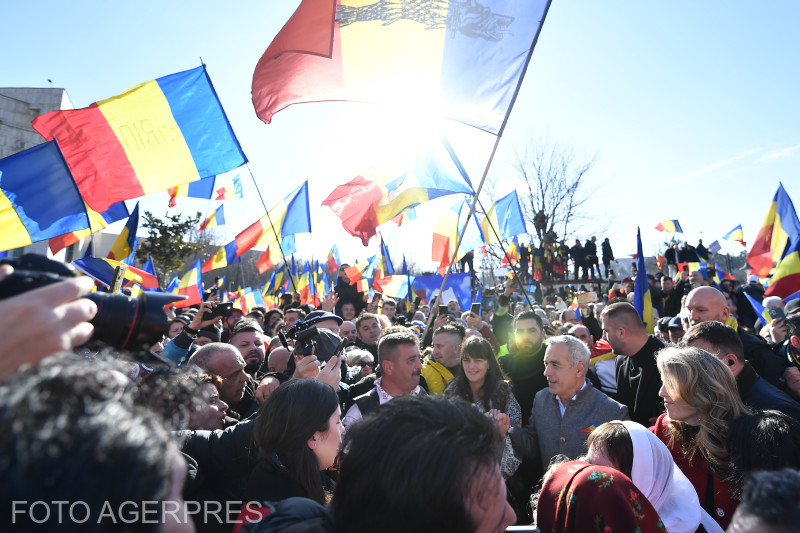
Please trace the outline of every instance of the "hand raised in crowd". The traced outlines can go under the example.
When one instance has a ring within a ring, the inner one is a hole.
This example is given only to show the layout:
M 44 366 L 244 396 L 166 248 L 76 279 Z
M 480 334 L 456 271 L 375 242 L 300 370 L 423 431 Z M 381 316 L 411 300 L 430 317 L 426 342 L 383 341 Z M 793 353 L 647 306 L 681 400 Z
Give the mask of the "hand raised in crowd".
M 434 320 L 434 331 L 441 327 L 449 322 L 449 314 L 444 314 L 442 315 L 438 315 Z
M 787 336 L 786 321 L 782 318 L 777 318 L 772 320 L 768 326 L 769 334 L 771 339 L 773 343 L 777 344 L 781 343 L 786 340 Z
M 208 320 L 204 320 L 203 317 L 206 312 L 210 312 L 219 304 L 215 299 L 210 299 L 202 303 L 199 310 L 194 316 L 189 326 L 192 329 L 199 330 L 216 323 L 218 325 L 221 323 L 222 317 L 218 316 Z
M 514 290 L 514 286 L 510 281 L 508 282 L 507 282 L 505 286 L 504 293 L 503 293 L 506 297 L 510 297 L 513 294 Z
M 466 317 L 466 321 L 469 328 L 477 330 L 481 330 L 483 323 L 479 315 L 475 313 L 470 311 L 469 315 Z
M 0 326 L 0 334 L 4 342 L 4 353 L 0 367 L 0 380 L 10 376 L 23 364 L 33 364 L 48 355 L 84 344 L 91 338 L 94 328 L 88 321 L 94 317 L 97 311 L 96 303 L 81 297 L 91 291 L 94 284 L 90 277 L 81 276 L 38 288 L 10 298 L 0 300 L 0 314 L 7 317 L 4 325 Z M 2 265 L 0 269 L 0 281 L 14 272 L 10 265 Z
M 280 384 L 279 380 L 273 376 L 265 376 L 259 383 L 256 389 L 254 396 L 256 403 L 260 404 L 264 403 L 269 396 Z
M 337 356 L 333 356 L 328 361 L 322 369 L 321 369 L 316 377 L 317 380 L 328 384 L 337 391 L 341 380 L 341 358 Z
M 339 300 L 338 294 L 334 291 L 330 291 L 320 305 L 320 309 L 321 309 L 327 312 L 332 313 L 335 307 Z
M 295 356 L 296 367 L 291 379 L 315 379 L 319 373 L 320 362 L 314 354 L 306 356 Z

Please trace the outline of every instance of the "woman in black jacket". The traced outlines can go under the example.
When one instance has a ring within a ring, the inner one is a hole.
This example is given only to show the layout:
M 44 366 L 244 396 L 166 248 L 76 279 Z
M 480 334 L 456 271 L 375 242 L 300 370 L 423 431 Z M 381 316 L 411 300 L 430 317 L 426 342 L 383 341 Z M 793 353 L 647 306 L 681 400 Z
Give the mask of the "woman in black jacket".
M 273 502 L 296 496 L 308 498 L 324 505 L 327 499 L 321 472 L 333 465 L 340 445 L 343 428 L 341 424 L 338 397 L 335 390 L 327 384 L 312 379 L 298 379 L 284 383 L 271 394 L 263 406 L 255 422 L 254 439 L 259 448 L 259 461 L 248 480 L 244 501 Z

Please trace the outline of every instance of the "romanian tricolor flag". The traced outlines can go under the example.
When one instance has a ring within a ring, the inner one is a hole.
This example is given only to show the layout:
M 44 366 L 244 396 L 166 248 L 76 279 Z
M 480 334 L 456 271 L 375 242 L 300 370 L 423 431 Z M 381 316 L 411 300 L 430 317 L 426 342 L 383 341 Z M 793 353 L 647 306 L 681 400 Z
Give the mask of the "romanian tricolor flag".
M 777 265 L 769 286 L 765 292 L 765 296 L 778 296 L 785 298 L 800 290 L 800 237 L 797 237 L 794 241 L 784 257 L 781 259 Z
M 446 140 L 440 137 L 423 136 L 407 157 L 373 166 L 351 181 L 335 188 L 322 203 L 330 208 L 342 221 L 344 229 L 350 234 L 361 238 L 363 246 L 367 246 L 369 238 L 376 234 L 376 228 L 419 204 L 444 196 L 459 193 L 473 195 L 473 190 L 468 175 Z
M 275 266 L 287 256 L 296 253 L 295 239 L 295 235 L 287 235 L 280 241 L 280 247 L 278 242 L 274 242 L 270 244 L 265 252 L 261 255 L 256 264 L 259 274 L 263 274 L 267 271 Z
M 204 262 L 202 266 L 202 272 L 205 273 L 215 269 L 220 268 L 239 262 L 240 258 L 236 253 L 236 242 L 232 241 L 216 251 L 214 255 Z
M 202 222 L 197 232 L 199 233 L 207 229 L 215 227 L 225 225 L 224 210 L 224 205 L 220 205 L 207 219 Z
M 647 279 L 647 275 L 640 233 L 640 231 L 637 227 L 637 273 L 635 281 L 634 295 L 633 304 L 642 319 L 649 334 L 654 334 L 654 327 L 653 310 L 649 283 Z
M 89 231 L 90 224 L 82 199 L 56 143 L 49 142 L 12 155 L 0 160 L 0 246 L 0 250 L 9 250 L 79 230 Z
M 226 172 L 244 164 L 246 160 L 208 77 L 205 67 L 201 67 L 170 75 L 140 84 L 118 95 L 78 110 L 58 110 L 37 117 L 31 125 L 47 140 L 56 139 L 86 203 L 97 212 L 106 211 L 112 204 Z
M 364 277 L 369 268 L 372 264 L 375 258 L 373 257 L 367 260 L 356 260 L 354 265 L 345 267 L 344 272 L 348 278 L 350 285 L 354 285 Z M 362 293 L 366 291 L 358 291 Z
M 735 277 L 731 274 L 724 272 L 716 262 L 715 264 L 715 281 L 717 284 L 721 283 L 723 279 L 735 280 Z
M 723 239 L 728 240 L 738 241 L 744 245 L 746 245 L 743 239 L 743 230 L 741 224 L 740 224 L 723 236 Z
M 665 220 L 656 225 L 655 229 L 662 232 L 665 231 L 671 233 L 676 232 L 683 233 L 682 229 L 678 221 L 679 220 Z
M 86 211 L 88 215 L 90 224 L 90 228 L 69 233 L 49 239 L 49 247 L 52 253 L 54 254 L 66 247 L 78 242 L 82 239 L 88 237 L 104 228 L 109 224 L 129 217 L 130 215 L 124 202 L 120 202 L 113 204 L 105 213 L 98 213 L 90 208 L 84 203 Z
M 180 280 L 178 276 L 174 276 L 165 289 L 165 292 L 169 293 L 173 293 L 177 290 L 179 286 Z
M 769 309 L 765 308 L 762 304 L 762 302 L 759 302 L 752 297 L 749 293 L 743 292 L 754 311 L 756 315 L 760 317 L 765 325 L 770 323 L 772 321 L 772 317 L 769 312 Z
M 527 231 L 516 191 L 515 190 L 497 201 L 492 205 L 485 217 L 481 222 L 481 227 L 486 244 L 494 244 L 499 242 L 527 232 Z
M 107 257 L 124 263 L 130 265 L 134 264 L 134 258 L 138 240 L 137 234 L 139 222 L 139 204 L 138 202 L 120 234 L 115 241 Z
M 199 258 L 186 273 L 181 277 L 177 287 L 173 290 L 167 292 L 187 296 L 187 299 L 176 302 L 169 306 L 176 307 L 188 307 L 194 305 L 201 304 L 203 300 L 202 297 L 203 290 L 202 285 L 201 262 Z
M 341 262 L 336 244 L 334 244 L 331 250 L 328 255 L 327 262 L 327 267 L 328 273 L 333 273 L 337 271 Z
M 308 182 L 306 181 L 281 201 L 260 219 L 238 234 L 234 241 L 217 251 L 213 257 L 204 264 L 203 271 L 205 272 L 228 265 L 254 247 L 268 248 L 288 236 L 311 231 L 308 201 Z
M 177 203 L 176 198 L 181 197 L 187 197 L 203 199 L 211 199 L 215 181 L 215 177 L 213 176 L 193 182 L 169 188 L 167 191 L 170 197 L 169 203 L 169 207 L 174 207 Z
M 546 15 L 550 1 L 483 0 L 478 4 L 468 2 L 396 4 L 390 2 L 358 3 L 348 0 L 303 0 L 293 15 L 273 40 L 256 66 L 252 88 L 253 102 L 258 116 L 268 124 L 275 113 L 295 103 L 344 100 L 419 106 L 423 102 L 450 118 L 495 134 L 501 131 Z
M 224 186 L 217 190 L 217 197 L 214 199 L 222 201 L 237 198 L 243 198 L 242 186 L 240 177 L 238 174 L 230 179 Z
M 376 277 L 373 281 L 373 288 L 387 296 L 398 299 L 403 299 L 407 297 L 409 292 L 409 276 L 400 274 L 394 274 L 381 277 Z
M 520 259 L 519 247 L 517 237 L 514 237 L 509 244 L 501 261 L 501 266 L 506 266 L 519 264 L 518 263 Z
M 107 286 L 111 285 L 116 267 L 125 264 L 111 259 L 95 258 L 89 257 L 76 260 L 72 262 L 74 266 L 97 281 Z M 127 281 L 141 285 L 145 289 L 158 289 L 158 281 L 155 276 L 132 266 L 126 265 L 126 271 L 124 277 Z
M 463 228 L 470 210 L 470 204 L 462 198 L 443 214 L 436 223 L 433 230 L 432 251 L 432 260 L 439 262 L 439 273 L 443 276 L 451 262 L 461 259 L 468 252 L 484 244 L 483 243 L 480 229 L 474 216 L 469 216 L 469 222 L 466 226 L 466 230 L 457 252 L 456 247 L 458 241 L 459 233 Z
M 800 236 L 800 221 L 790 198 L 781 184 L 774 196 L 767 214 L 750 251 L 746 259 L 752 269 L 752 273 L 762 278 L 767 277 L 774 264 L 783 257 L 784 253 L 793 241 Z
M 245 315 L 250 310 L 257 306 L 262 306 L 266 307 L 263 297 L 260 291 L 254 290 L 250 287 L 246 287 L 243 294 L 239 299 L 238 303 Z

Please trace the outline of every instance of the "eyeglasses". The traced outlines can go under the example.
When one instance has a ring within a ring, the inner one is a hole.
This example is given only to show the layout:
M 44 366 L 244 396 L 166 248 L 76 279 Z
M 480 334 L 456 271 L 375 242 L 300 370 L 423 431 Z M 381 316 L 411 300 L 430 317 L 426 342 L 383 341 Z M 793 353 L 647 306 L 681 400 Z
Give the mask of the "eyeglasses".
M 362 368 L 366 367 L 373 368 L 373 363 L 370 363 L 365 361 L 361 361 L 357 363 L 357 367 L 358 366 Z

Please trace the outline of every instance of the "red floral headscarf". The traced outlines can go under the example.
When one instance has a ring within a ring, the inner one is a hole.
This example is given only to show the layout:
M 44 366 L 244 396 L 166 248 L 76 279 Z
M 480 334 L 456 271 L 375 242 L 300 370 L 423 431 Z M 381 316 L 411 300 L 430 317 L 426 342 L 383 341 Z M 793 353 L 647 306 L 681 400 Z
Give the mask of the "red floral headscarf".
M 537 506 L 537 526 L 544 533 L 581 533 L 586 532 L 609 533 L 662 533 L 666 531 L 657 513 L 650 503 L 624 474 L 608 467 L 593 465 L 580 461 L 572 461 L 560 465 L 546 477 Z

